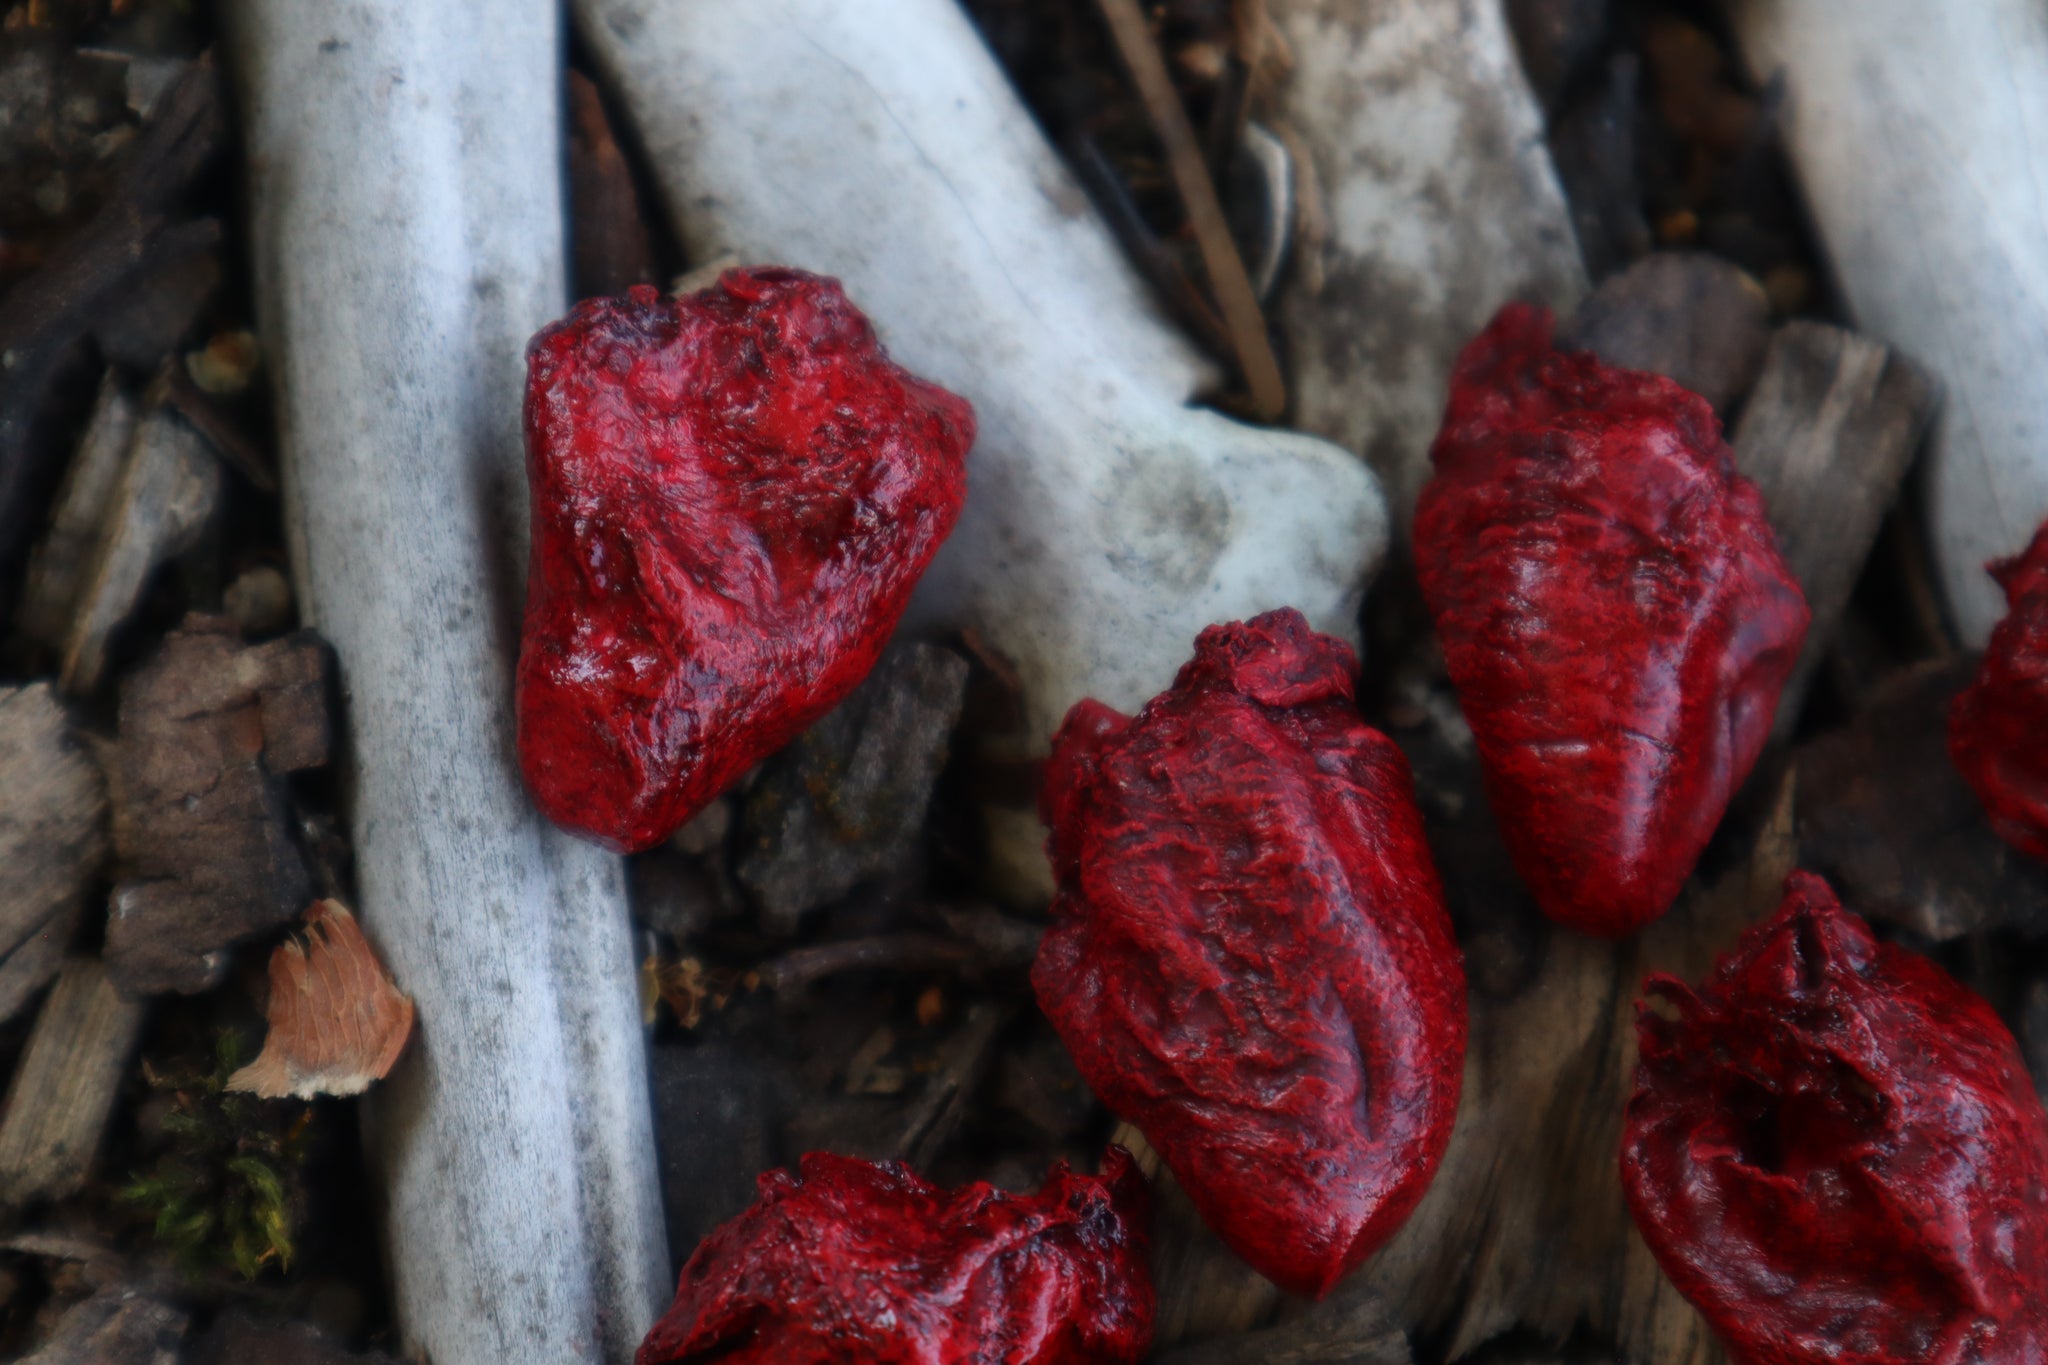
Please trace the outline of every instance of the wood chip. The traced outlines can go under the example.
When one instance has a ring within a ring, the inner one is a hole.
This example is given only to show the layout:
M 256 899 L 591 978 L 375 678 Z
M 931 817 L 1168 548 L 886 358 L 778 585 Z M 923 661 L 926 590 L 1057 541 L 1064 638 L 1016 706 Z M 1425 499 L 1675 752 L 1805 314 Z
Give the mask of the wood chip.
M 2048 869 L 1997 837 L 1973 791 L 1952 764 L 1945 749 L 1950 701 L 1976 674 L 1977 656 L 1969 655 L 1895 672 L 1880 685 L 1851 723 L 1819 737 L 1798 749 L 1800 861 L 1830 879 L 1846 905 L 1864 915 L 1900 923 L 1936 942 L 2002 928 L 2035 935 L 2048 930 Z
M 120 998 L 100 960 L 82 956 L 66 962 L 38 1017 L 26 1051 L 11 1080 L 0 1125 L 0 1206 L 11 1208 L 68 1197 L 82 1189 L 93 1167 L 121 1079 L 143 1019 L 143 1007 Z
M 296 935 L 274 949 L 269 966 L 268 1034 L 259 1057 L 230 1076 L 227 1088 L 270 1098 L 356 1095 L 389 1073 L 410 1037 L 414 1021 L 414 1003 L 399 992 L 352 914 L 336 900 L 322 900 L 306 913 L 303 942 Z
M 1854 586 L 1936 409 L 1938 386 L 1923 369 L 1877 341 L 1833 326 L 1803 321 L 1787 324 L 1772 338 L 1760 376 L 1733 436 L 1739 469 L 1760 486 L 1782 550 L 1812 609 L 1813 621 L 1799 663 L 1779 703 L 1777 730 L 1782 739 L 1796 722 L 1804 693 L 1830 643 Z
M 1770 339 L 1767 297 L 1761 285 L 1733 262 L 1703 253 L 1666 251 L 1654 253 L 1603 281 L 1583 303 L 1558 338 L 1561 348 L 1591 350 L 1611 364 L 1664 375 L 1706 398 L 1720 412 L 1727 413 L 1755 382 Z
M 1708 1329 L 1652 1262 L 1623 1206 L 1617 1160 L 1623 1104 L 1632 1089 L 1635 1058 L 1634 1006 L 1645 973 L 1664 970 L 1694 981 L 1734 944 L 1739 932 L 1775 910 L 1794 859 L 1792 781 L 1777 786 L 1764 827 L 1734 867 L 1720 874 L 1697 873 L 1675 908 L 1632 940 L 1612 944 L 1546 927 L 1528 973 L 1501 973 L 1475 963 L 1472 1029 L 1461 1112 L 1444 1164 L 1421 1205 L 1389 1246 L 1362 1271 L 1364 1281 L 1415 1330 L 1448 1333 L 1447 1358 L 1455 1360 L 1516 1326 L 1561 1340 L 1581 1325 L 1618 1345 L 1624 1357 L 1666 1365 L 1712 1365 L 1725 1359 Z M 1516 983 L 1498 995 L 1481 986 L 1489 975 Z M 1457 880 L 1457 864 L 1446 859 L 1447 882 Z
M 159 653 L 127 679 L 122 688 L 114 777 L 114 838 L 119 864 L 106 938 L 106 962 L 125 992 L 204 991 L 222 979 L 230 945 L 288 921 L 313 900 L 311 880 L 297 840 L 283 775 L 325 763 L 329 744 L 326 649 L 309 631 L 254 646 L 242 645 L 231 618 L 194 615 L 168 637 Z
M 201 435 L 166 410 L 159 409 L 142 418 L 111 498 L 74 609 L 62 652 L 61 686 L 70 694 L 89 694 L 100 686 L 112 634 L 132 614 L 155 570 L 191 546 L 218 509 L 221 485 L 219 464 Z
M 48 1343 L 21 1365 L 178 1365 L 189 1322 L 188 1313 L 134 1289 L 111 1289 L 67 1311 Z
M 1224 1337 L 1163 1352 L 1155 1358 L 1155 1365 L 1411 1365 L 1413 1358 L 1406 1334 L 1390 1324 L 1385 1306 L 1353 1284 L 1280 1325 L 1265 1330 Z
M 67 470 L 53 509 L 50 528 L 32 555 L 16 620 L 21 633 L 52 651 L 60 649 L 70 629 L 82 587 L 132 442 L 140 413 L 111 370 L 103 378 L 87 428 Z
M 68 718 L 46 682 L 20 687 L 0 687 L 0 1022 L 13 1017 L 56 972 L 84 905 L 85 892 L 103 863 L 107 849 L 105 785 L 98 768 L 74 740 Z

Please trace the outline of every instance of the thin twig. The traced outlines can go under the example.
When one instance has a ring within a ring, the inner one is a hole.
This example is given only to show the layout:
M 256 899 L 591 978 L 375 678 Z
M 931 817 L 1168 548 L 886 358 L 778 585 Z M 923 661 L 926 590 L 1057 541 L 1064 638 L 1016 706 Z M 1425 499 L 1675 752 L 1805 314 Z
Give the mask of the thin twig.
M 827 977 L 858 970 L 920 971 L 959 967 L 976 956 L 971 944 L 934 934 L 905 932 L 813 945 L 788 952 L 760 969 L 761 982 L 779 994 L 795 992 Z
M 1244 264 L 1230 232 L 1198 138 L 1181 103 L 1164 60 L 1134 0 L 1096 0 L 1166 152 L 1169 168 L 1187 214 L 1250 394 L 1250 411 L 1264 421 L 1278 417 L 1286 405 L 1284 382 L 1268 336 L 1265 319 Z

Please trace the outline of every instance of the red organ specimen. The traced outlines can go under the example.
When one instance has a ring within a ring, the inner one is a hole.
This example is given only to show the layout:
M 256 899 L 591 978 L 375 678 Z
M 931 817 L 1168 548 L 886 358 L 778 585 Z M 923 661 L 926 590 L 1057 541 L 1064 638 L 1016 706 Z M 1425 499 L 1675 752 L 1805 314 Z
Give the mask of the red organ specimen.
M 1059 892 L 1032 976 L 1037 997 L 1096 1095 L 1147 1135 L 1212 1229 L 1254 1268 L 1291 1292 L 1322 1295 L 1398 1229 L 1428 1187 L 1448 1141 L 1458 1103 L 1466 1028 L 1463 972 L 1403 757 L 1391 740 L 1362 723 L 1353 700 L 1356 659 L 1342 641 L 1318 634 L 1292 609 L 1205 630 L 1174 685 L 1130 719 L 1092 700 L 1076 705 L 1056 736 L 1042 805 Z
M 1808 606 L 1779 554 L 1757 487 L 1737 473 L 1709 403 L 1668 380 L 1553 349 L 1548 313 L 1511 304 L 1461 355 L 1413 528 L 1418 572 L 1462 706 L 1474 732 L 1501 829 L 1519 871 L 1547 916 L 1583 932 L 1620 937 L 1667 910 L 1760 752 L 1809 623 Z
M 1993 563 L 1988 569 L 2005 590 L 2010 610 L 1993 631 L 1977 679 L 1951 706 L 1949 737 L 1950 756 L 1986 808 L 1997 834 L 2034 858 L 2048 860 L 2048 525 L 2043 525 L 2023 555 Z
M 903 1166 L 817 1153 L 803 1158 L 800 1176 L 777 1170 L 760 1177 L 758 1202 L 706 1238 L 683 1269 L 675 1302 L 641 1345 L 635 1365 L 1025 1365 L 1129 1365 L 1144 1358 L 1152 1340 L 1154 1297 L 1146 1261 L 1147 1190 L 1127 1152 L 1111 1147 L 1101 1177 L 1076 1175 L 1060 1164 L 1035 1196 L 1008 1195 L 982 1183 L 948 1191 L 929 1184 Z
M 552 820 L 613 847 L 637 851 L 659 841 L 842 699 L 873 667 L 925 567 L 958 518 L 975 419 L 967 402 L 896 367 L 836 281 L 786 269 L 729 270 L 713 288 L 672 300 L 643 285 L 622 298 L 588 300 L 531 342 L 525 418 L 532 503 L 532 561 L 518 678 L 518 748 L 535 802 Z
M 1621 1174 L 1635 1223 L 1675 1286 L 1702 1311 L 1739 1365 L 2031 1365 L 2048 1359 L 2048 1125 L 2013 1037 L 1988 1005 L 1919 954 L 1878 942 L 1862 919 L 1843 910 L 1820 877 L 1795 872 L 1775 918 L 1749 931 L 1696 992 L 1665 976 L 1645 983 L 1664 1008 L 1639 1007 L 1641 1061 L 1625 1124 Z

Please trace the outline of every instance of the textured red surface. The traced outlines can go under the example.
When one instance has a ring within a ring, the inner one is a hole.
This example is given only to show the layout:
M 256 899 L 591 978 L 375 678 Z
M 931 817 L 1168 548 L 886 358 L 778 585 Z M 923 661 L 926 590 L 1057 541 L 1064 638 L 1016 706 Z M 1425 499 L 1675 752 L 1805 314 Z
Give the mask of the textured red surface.
M 1056 736 L 1042 804 L 1059 892 L 1032 976 L 1038 999 L 1097 1096 L 1146 1134 L 1217 1235 L 1261 1273 L 1293 1292 L 1322 1295 L 1397 1229 L 1425 1192 L 1446 1147 L 1458 1104 L 1467 1024 L 1463 971 L 1401 752 L 1359 718 L 1353 700 L 1355 658 L 1343 642 L 1317 634 L 1291 609 L 1205 630 L 1173 687 L 1129 719 L 1091 700 L 1074 707 Z
M 1761 750 L 1809 622 L 1806 601 L 1779 555 L 1758 489 L 1737 473 L 1709 404 L 1669 380 L 1552 349 L 1549 313 L 1511 304 L 1461 355 L 1413 529 L 1418 572 L 1463 709 L 1474 731 L 1501 830 L 1519 871 L 1547 916 L 1583 932 L 1619 937 L 1668 909 Z
M 1639 1006 L 1640 1067 L 1625 1126 L 1621 1168 L 1629 1205 L 1646 1241 L 1679 1290 L 1701 1310 L 1740 1365 L 2037 1365 L 2048 1357 L 2048 1125 L 2012 1036 L 1986 1003 L 1919 954 L 1878 942 L 1862 919 L 1844 911 L 1820 877 L 1795 872 L 1777 916 L 1749 932 L 1697 992 L 1665 976 L 1645 984 L 1675 1018 Z
M 803 1158 L 800 1177 L 781 1170 L 762 1175 L 758 1202 L 706 1238 L 683 1269 L 676 1299 L 636 1355 L 636 1365 L 850 1365 L 1126 1365 L 1144 1358 L 1152 1338 L 1154 1297 L 1146 1261 L 1147 1191 L 1127 1152 L 1112 1147 L 1100 1177 L 1077 1175 L 1058 1165 L 1037 1195 L 1008 1195 L 982 1182 L 947 1192 L 901 1167 L 818 1153 Z
M 789 269 L 729 270 L 713 288 L 672 301 L 643 286 L 623 298 L 587 300 L 531 342 L 525 418 L 532 503 L 532 561 L 518 678 L 518 748 L 534 800 L 552 820 L 611 846 L 634 851 L 657 842 L 843 698 L 873 667 L 924 568 L 955 522 L 964 497 L 964 459 L 975 430 L 968 403 L 895 367 L 837 282 Z
M 1952 703 L 1948 745 L 1953 761 L 1980 798 L 1998 835 L 2035 858 L 2048 860 L 2048 525 L 2043 525 L 2024 554 L 1987 566 L 2006 593 L 2010 610 L 1992 632 L 1976 681 Z

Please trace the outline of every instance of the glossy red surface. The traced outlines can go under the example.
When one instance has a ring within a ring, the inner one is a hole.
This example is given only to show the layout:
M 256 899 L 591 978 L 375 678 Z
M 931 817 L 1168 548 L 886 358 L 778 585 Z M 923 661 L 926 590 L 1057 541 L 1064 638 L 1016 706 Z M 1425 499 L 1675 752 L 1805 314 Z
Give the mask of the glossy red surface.
M 530 792 L 548 818 L 610 846 L 633 851 L 655 844 L 841 700 L 873 667 L 924 568 L 956 521 L 964 496 L 964 459 L 975 431 L 968 403 L 894 366 L 837 282 L 788 269 L 729 270 L 713 288 L 674 301 L 640 286 L 626 297 L 585 301 L 531 342 L 525 417 L 532 504 L 532 559 L 518 676 L 518 749 Z
M 981 1182 L 948 1192 L 900 1166 L 825 1154 L 804 1156 L 800 1176 L 778 1170 L 761 1176 L 757 1203 L 705 1239 L 683 1269 L 675 1301 L 637 1352 L 636 1365 L 1004 1365 L 1126 1365 L 1144 1358 L 1152 1338 L 1154 1299 L 1146 1258 L 1147 1190 L 1127 1152 L 1112 1147 L 1100 1177 L 1078 1175 L 1059 1164 L 1037 1195 L 1009 1195 Z
M 1619 937 L 1668 909 L 1761 750 L 1808 625 L 1808 606 L 1780 556 L 1757 488 L 1736 472 L 1710 405 L 1669 380 L 1553 349 L 1547 312 L 1512 304 L 1461 355 L 1413 529 L 1418 572 L 1464 712 L 1474 732 L 1501 830 L 1519 871 L 1547 916 L 1586 933 Z
M 1403 757 L 1391 740 L 1362 723 L 1353 700 L 1356 659 L 1343 642 L 1316 633 L 1291 609 L 1205 630 L 1174 685 L 1129 719 L 1091 700 L 1075 706 L 1056 735 L 1042 805 L 1059 892 L 1032 976 L 1037 997 L 1096 1095 L 1146 1134 L 1216 1234 L 1257 1270 L 1288 1290 L 1320 1296 L 1393 1234 L 1434 1178 L 1457 1112 L 1466 1030 L 1464 975 Z
M 1706 1317 L 1739 1365 L 2037 1365 L 2048 1357 L 2048 1125 L 2013 1038 L 1990 1007 L 1921 955 L 1878 942 L 1862 919 L 1843 910 L 1820 877 L 1795 872 L 1775 918 L 1748 932 L 1697 991 L 1658 975 L 1645 988 L 1664 1008 L 1638 1007 L 1641 1061 L 1625 1124 L 1621 1174 L 1636 1224 L 1673 1283 Z
M 2009 611 L 1993 630 L 1975 682 L 1955 699 L 1950 711 L 1949 749 L 1952 760 L 1982 801 L 1995 831 L 2009 843 L 2036 858 L 2048 861 L 2048 525 L 2043 525 L 2024 554 L 1986 566 L 2006 593 Z

